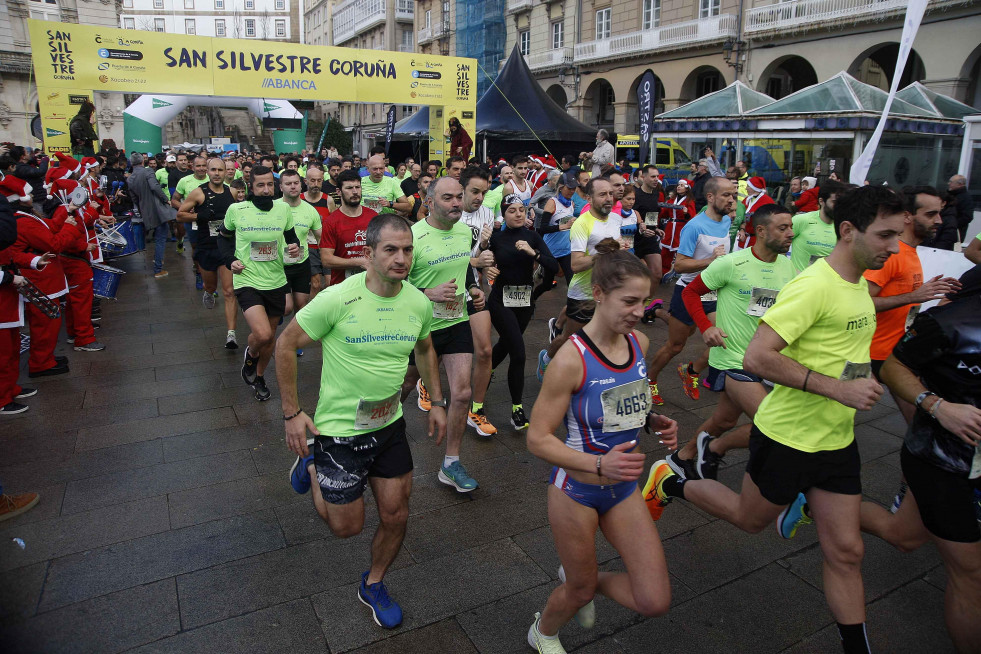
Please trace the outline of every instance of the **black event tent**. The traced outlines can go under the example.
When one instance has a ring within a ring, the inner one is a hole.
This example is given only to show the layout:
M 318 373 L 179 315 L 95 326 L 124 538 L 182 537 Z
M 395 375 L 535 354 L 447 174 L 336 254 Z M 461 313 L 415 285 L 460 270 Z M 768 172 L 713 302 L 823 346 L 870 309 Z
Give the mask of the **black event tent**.
M 524 59 L 515 47 L 494 83 L 477 102 L 477 135 L 472 135 L 476 152 L 481 152 L 486 138 L 488 153 L 495 158 L 520 153 L 534 153 L 545 154 L 539 138 L 557 159 L 563 154 L 591 150 L 594 146 L 597 129 L 581 122 L 571 116 L 548 96 L 532 75 Z M 393 136 L 395 140 L 428 140 L 429 118 L 428 107 L 423 107 L 414 114 L 396 124 Z

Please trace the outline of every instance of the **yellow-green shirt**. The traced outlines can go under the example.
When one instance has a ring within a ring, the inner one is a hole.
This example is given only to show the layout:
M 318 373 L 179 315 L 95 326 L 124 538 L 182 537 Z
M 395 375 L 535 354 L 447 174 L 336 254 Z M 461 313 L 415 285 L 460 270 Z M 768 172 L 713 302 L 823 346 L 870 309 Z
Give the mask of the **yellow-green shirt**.
M 809 369 L 834 378 L 840 378 L 861 363 L 861 373 L 853 376 L 870 376 L 870 346 L 876 327 L 875 309 L 864 277 L 854 284 L 843 279 L 822 258 L 784 286 L 773 305 L 761 320 L 775 330 L 788 344 L 782 353 Z M 804 452 L 836 450 L 846 447 L 854 441 L 854 410 L 826 397 L 777 384 L 772 392 L 762 402 L 754 419 L 755 426 L 770 439 Z

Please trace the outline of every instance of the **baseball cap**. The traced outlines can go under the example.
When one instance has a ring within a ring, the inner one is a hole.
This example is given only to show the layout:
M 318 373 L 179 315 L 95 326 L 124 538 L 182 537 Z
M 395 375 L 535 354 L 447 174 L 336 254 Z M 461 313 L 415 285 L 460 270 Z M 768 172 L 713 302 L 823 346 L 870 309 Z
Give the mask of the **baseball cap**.
M 172 163 L 170 162 L 176 163 L 177 159 L 175 155 L 169 155 L 165 158 L 167 163 Z
M 576 176 L 574 172 L 570 170 L 563 173 L 559 180 L 559 184 L 567 188 L 576 189 L 579 187 Z

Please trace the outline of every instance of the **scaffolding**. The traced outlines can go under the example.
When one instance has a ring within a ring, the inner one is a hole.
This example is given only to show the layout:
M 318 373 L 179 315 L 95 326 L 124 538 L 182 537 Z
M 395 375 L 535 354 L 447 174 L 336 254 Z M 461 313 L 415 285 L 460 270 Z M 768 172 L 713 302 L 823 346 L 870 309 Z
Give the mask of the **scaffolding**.
M 481 99 L 491 84 L 491 80 L 497 76 L 500 61 L 505 58 L 505 51 L 507 36 L 505 18 L 506 0 L 458 0 L 456 13 L 457 23 L 457 56 L 473 58 L 478 61 L 477 97 Z

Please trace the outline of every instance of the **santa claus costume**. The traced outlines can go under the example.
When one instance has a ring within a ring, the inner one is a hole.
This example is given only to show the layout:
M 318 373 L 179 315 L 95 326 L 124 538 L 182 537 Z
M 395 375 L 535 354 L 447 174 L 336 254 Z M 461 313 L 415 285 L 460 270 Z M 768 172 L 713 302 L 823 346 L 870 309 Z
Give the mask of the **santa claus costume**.
M 776 203 L 766 192 L 766 182 L 763 177 L 755 176 L 747 181 L 747 197 L 743 200 L 746 218 L 733 245 L 733 251 L 752 247 L 756 242 L 755 231 L 752 222 L 752 213 L 764 206 Z

